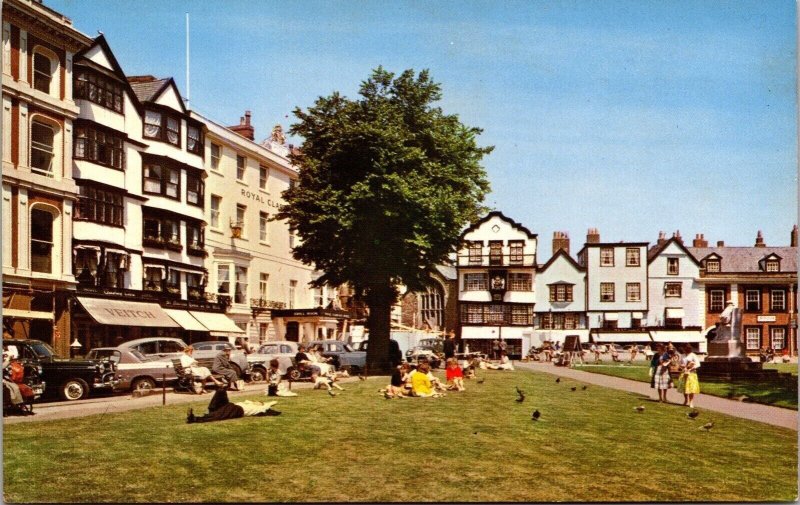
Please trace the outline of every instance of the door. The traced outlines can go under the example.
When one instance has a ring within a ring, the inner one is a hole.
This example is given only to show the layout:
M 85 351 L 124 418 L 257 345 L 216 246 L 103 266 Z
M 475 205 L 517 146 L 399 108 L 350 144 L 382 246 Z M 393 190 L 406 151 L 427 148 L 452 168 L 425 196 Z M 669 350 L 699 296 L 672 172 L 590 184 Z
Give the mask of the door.
M 287 322 L 286 327 L 286 331 L 285 340 L 295 342 L 299 342 L 299 323 L 295 321 Z

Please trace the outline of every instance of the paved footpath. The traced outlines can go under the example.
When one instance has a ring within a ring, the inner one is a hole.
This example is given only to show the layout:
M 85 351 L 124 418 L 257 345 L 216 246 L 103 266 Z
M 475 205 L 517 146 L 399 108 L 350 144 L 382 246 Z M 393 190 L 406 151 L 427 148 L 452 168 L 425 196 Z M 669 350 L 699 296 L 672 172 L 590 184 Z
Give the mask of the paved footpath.
M 704 394 L 695 395 L 694 403 L 695 407 L 722 413 L 732 416 L 765 423 L 798 431 L 798 412 L 794 410 L 753 403 L 747 403 Z M 552 363 L 530 362 L 514 362 L 514 366 L 519 369 L 526 369 L 568 378 L 591 384 L 630 392 L 656 398 L 656 393 L 647 383 L 616 377 L 577 370 L 565 367 L 556 367 Z M 671 389 L 667 398 L 678 403 L 683 403 L 683 395 Z

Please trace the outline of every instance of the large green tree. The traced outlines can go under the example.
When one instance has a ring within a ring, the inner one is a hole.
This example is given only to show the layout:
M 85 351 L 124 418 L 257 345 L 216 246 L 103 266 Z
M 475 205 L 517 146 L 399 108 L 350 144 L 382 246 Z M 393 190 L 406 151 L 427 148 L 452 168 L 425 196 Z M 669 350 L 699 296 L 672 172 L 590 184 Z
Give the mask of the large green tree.
M 369 341 L 367 364 L 370 373 L 387 373 L 391 306 L 397 300 L 399 284 L 418 291 L 426 288 L 435 265 L 447 262 L 449 254 L 455 250 L 461 229 L 486 210 L 480 205 L 490 186 L 480 160 L 494 148 L 477 146 L 476 139 L 482 130 L 462 124 L 456 115 L 445 114 L 435 103 L 441 99 L 441 86 L 431 80 L 427 71 L 406 70 L 398 76 L 379 67 L 361 84 L 358 98 L 353 100 L 336 93 L 320 98 L 306 112 L 298 108 L 293 112 L 299 121 L 289 131 L 304 139 L 301 149 L 290 156 L 299 171 L 299 183 L 283 193 L 285 202 L 275 219 L 286 219 L 301 240 L 293 253 L 297 259 L 314 265 L 324 274 L 314 282 L 316 286 L 349 283 L 362 295 L 369 309 Z

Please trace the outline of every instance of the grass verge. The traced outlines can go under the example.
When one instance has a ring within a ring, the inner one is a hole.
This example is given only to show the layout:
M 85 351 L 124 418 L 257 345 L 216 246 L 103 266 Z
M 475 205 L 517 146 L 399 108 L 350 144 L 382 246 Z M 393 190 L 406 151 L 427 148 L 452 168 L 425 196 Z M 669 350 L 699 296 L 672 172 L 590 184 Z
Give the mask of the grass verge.
M 701 378 L 700 385 L 701 393 L 725 398 L 738 397 L 744 395 L 748 397 L 747 401 L 798 410 L 798 394 L 785 386 L 767 382 L 748 381 L 713 381 Z M 574 368 L 583 371 L 619 377 L 644 382 L 651 382 L 648 373 L 649 365 L 642 363 L 633 364 L 604 364 L 584 366 L 579 365 Z M 775 368 L 782 372 L 792 372 L 797 373 L 797 364 L 773 364 L 768 368 Z
M 384 399 L 376 391 L 384 382 L 373 379 L 351 383 L 335 398 L 322 391 L 301 391 L 297 398 L 281 399 L 275 408 L 284 412 L 280 417 L 248 418 L 205 424 L 185 424 L 186 405 L 170 406 L 65 420 L 4 426 L 4 493 L 8 502 L 239 502 L 318 501 L 422 502 L 435 501 L 792 501 L 797 495 L 797 432 L 702 410 L 698 420 L 688 420 L 685 408 L 649 402 L 642 396 L 589 385 L 584 391 L 577 382 L 565 378 L 557 385 L 551 375 L 520 371 L 482 371 L 483 384 L 467 381 L 468 391 L 438 399 Z M 524 403 L 515 402 L 517 385 L 528 394 Z M 204 411 L 208 397 L 192 405 L 198 413 Z M 710 432 L 699 428 L 712 419 L 716 424 Z M 540 421 L 531 421 L 532 409 L 541 411 Z M 633 411 L 639 404 L 647 405 L 643 413 Z

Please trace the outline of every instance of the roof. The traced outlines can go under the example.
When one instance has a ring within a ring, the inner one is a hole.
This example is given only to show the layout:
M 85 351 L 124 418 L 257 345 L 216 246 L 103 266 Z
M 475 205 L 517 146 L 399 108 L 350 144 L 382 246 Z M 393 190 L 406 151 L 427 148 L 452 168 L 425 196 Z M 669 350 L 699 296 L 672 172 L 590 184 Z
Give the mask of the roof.
M 454 266 L 444 265 L 436 265 L 436 270 L 447 280 L 453 280 L 457 279 L 457 271 Z
M 749 273 L 763 273 L 759 266 L 759 262 L 766 257 L 775 254 L 781 257 L 781 272 L 797 272 L 797 261 L 798 247 L 728 247 L 711 247 L 699 248 L 691 247 L 686 249 L 696 258 L 700 261 L 712 254 L 718 255 L 721 259 L 720 272 Z
M 147 81 L 132 80 L 129 77 L 129 82 L 132 89 L 140 102 L 146 102 L 153 101 L 160 93 L 162 89 L 168 85 L 170 78 L 160 79 L 155 79 Z
M 673 237 L 660 244 L 657 243 L 656 245 L 649 249 L 648 254 L 647 252 L 648 263 L 650 263 L 670 245 L 670 244 L 675 243 L 679 248 L 685 252 L 694 263 L 699 265 L 699 261 L 689 250 L 683 243 L 682 241 L 675 237 Z
M 563 249 L 559 249 L 544 265 L 538 265 L 537 270 L 543 271 L 547 269 L 560 256 L 564 256 L 571 265 L 577 270 L 581 272 L 585 272 L 586 268 L 582 266 Z
M 491 211 L 486 216 L 472 224 L 462 232 L 461 237 L 462 239 L 468 233 L 476 229 L 494 217 L 497 217 L 510 224 L 513 228 L 525 233 L 528 238 L 532 239 L 537 237 L 537 234 L 532 233 L 528 228 L 517 222 L 509 218 L 499 211 Z

